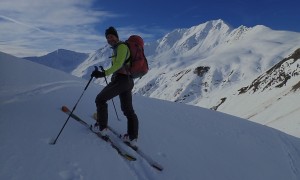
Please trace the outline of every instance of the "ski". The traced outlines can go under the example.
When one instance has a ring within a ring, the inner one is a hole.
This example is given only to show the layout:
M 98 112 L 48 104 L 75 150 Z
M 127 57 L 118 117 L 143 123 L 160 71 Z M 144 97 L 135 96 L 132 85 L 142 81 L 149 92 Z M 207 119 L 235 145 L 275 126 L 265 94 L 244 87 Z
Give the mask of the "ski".
M 131 161 L 136 161 L 136 158 L 116 143 L 113 141 L 108 137 L 104 137 L 100 134 L 92 130 L 91 125 L 90 125 L 83 120 L 79 117 L 73 113 L 71 114 L 71 112 L 66 106 L 62 106 L 61 110 L 65 113 L 69 115 L 75 120 L 86 127 L 98 137 L 104 141 L 110 144 L 112 148 L 116 150 L 118 154 L 124 158 L 125 159 Z
M 137 147 L 134 147 L 132 146 L 128 143 L 124 142 L 121 138 L 122 138 L 121 133 L 120 135 L 117 131 L 110 127 L 107 128 L 115 135 L 125 144 L 132 149 L 138 154 L 145 160 L 146 160 L 147 163 L 154 168 L 159 171 L 162 171 L 163 170 L 163 166 L 158 163 L 155 161 L 149 156 L 142 151 L 141 148 Z
M 122 135 L 115 130 L 109 126 L 108 125 L 108 129 L 125 144 L 132 149 L 151 166 L 157 170 L 159 171 L 163 171 L 163 166 L 158 163 L 159 162 L 154 161 L 151 157 L 146 154 L 138 147 L 134 147 L 130 146 L 130 144 L 123 141 L 122 139 Z M 92 117 L 95 121 L 97 118 L 97 116 L 95 112 Z

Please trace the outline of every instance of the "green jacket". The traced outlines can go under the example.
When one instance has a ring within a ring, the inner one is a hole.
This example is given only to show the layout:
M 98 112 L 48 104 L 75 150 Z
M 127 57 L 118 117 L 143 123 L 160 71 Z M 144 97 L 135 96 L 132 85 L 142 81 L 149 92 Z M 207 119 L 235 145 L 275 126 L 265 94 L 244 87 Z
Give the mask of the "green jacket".
M 127 74 L 124 66 L 123 66 L 125 61 L 130 57 L 130 52 L 128 46 L 122 42 L 119 42 L 115 47 L 111 47 L 113 48 L 112 62 L 112 66 L 106 70 L 105 71 L 105 75 L 108 76 L 114 73 L 119 72 L 123 74 Z

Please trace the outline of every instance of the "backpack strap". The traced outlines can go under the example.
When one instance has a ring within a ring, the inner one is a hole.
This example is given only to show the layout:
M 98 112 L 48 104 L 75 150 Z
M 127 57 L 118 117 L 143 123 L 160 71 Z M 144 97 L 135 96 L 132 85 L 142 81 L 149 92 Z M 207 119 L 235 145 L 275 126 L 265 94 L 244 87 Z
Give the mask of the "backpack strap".
M 119 43 L 112 47 L 113 51 L 113 55 L 110 57 L 114 59 L 112 61 L 112 65 L 109 69 L 105 70 L 109 73 L 106 73 L 109 75 L 113 73 L 127 74 L 127 73 L 124 66 L 124 62 L 128 59 L 129 55 L 128 53 L 130 53 L 127 46 L 122 45 L 122 47 L 120 47 L 118 46 L 124 43 L 119 42 L 121 43 Z M 119 49 L 121 54 L 122 53 L 123 54 L 118 55 L 118 53 Z
M 114 51 L 115 56 L 117 54 L 116 51 L 119 45 L 124 44 L 127 46 L 128 50 L 129 51 L 130 51 L 128 44 L 128 43 L 121 41 L 119 41 L 116 45 L 116 47 L 115 45 L 113 49 Z M 124 62 L 124 64 L 128 63 L 130 59 L 131 55 L 130 53 L 130 55 Z M 128 53 L 128 52 L 127 52 L 126 57 Z

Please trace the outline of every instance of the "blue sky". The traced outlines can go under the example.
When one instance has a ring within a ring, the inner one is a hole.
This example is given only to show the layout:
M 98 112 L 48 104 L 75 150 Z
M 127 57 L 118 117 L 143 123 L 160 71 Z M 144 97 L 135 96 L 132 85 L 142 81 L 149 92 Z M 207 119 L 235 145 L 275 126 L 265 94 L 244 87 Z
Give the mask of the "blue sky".
M 216 0 L 204 1 L 188 0 L 174 1 L 171 3 L 167 1 L 155 0 L 135 4 L 140 8 L 145 8 L 139 10 L 130 2 L 135 2 L 137 1 L 132 1 L 122 1 L 119 6 L 114 5 L 117 3 L 111 1 L 104 3 L 97 3 L 94 5 L 101 7 L 101 6 L 107 10 L 122 14 L 124 18 L 119 18 L 118 21 L 120 25 L 124 26 L 128 25 L 127 18 L 137 18 L 133 22 L 135 26 L 143 25 L 163 27 L 167 29 L 186 27 L 190 27 L 206 21 L 217 19 L 222 19 L 236 27 L 241 25 L 252 26 L 262 24 L 271 27 L 272 29 L 296 31 L 300 32 L 300 25 L 297 25 L 297 20 L 300 20 L 299 7 L 300 3 L 295 0 L 288 0 L 284 1 L 280 0 L 262 0 L 258 2 L 254 2 L 253 0 Z
M 36 56 L 43 55 L 60 48 L 68 49 L 80 52 L 93 52 L 106 44 L 104 33 L 105 29 L 109 26 L 115 26 L 119 32 L 121 39 L 124 39 L 131 34 L 140 34 L 148 41 L 157 40 L 167 33 L 177 28 L 188 28 L 212 20 L 221 19 L 235 28 L 241 25 L 252 27 L 256 25 L 264 25 L 275 30 L 283 30 L 300 32 L 300 19 L 299 6 L 297 0 L 262 0 L 258 2 L 251 0 L 214 0 L 206 1 L 186 0 L 164 1 L 160 0 L 144 1 L 128 0 L 124 1 L 76 0 L 0 0 L 0 51 L 12 54 L 19 57 L 28 56 Z

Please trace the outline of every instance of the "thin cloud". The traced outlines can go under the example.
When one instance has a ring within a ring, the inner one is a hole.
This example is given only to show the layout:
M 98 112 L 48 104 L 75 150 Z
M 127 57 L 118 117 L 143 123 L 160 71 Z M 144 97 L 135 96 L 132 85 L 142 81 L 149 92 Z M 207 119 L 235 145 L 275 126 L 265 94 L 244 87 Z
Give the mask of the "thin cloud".
M 45 31 L 41 30 L 41 29 L 31 25 L 18 21 L 13 19 L 6 16 L 0 15 L 0 19 L 1 18 L 8 21 L 18 24 L 24 26 L 28 28 L 31 28 L 44 33 L 48 33 Z
M 119 15 L 106 11 L 96 10 L 92 8 L 93 0 L 74 0 L 70 1 L 66 0 L 53 0 L 49 1 L 31 0 L 24 1 L 16 0 L 2 0 L 0 3 L 0 20 L 1 24 L 0 33 L 0 51 L 12 54 L 21 57 L 28 56 L 31 52 L 36 53 L 30 55 L 42 55 L 35 52 L 50 52 L 60 48 L 64 48 L 82 52 L 90 52 L 97 49 L 104 40 L 95 28 L 95 24 L 100 24 L 107 20 L 107 19 L 116 17 Z

